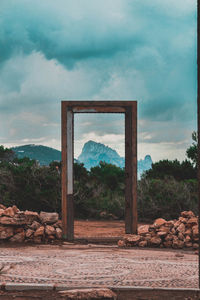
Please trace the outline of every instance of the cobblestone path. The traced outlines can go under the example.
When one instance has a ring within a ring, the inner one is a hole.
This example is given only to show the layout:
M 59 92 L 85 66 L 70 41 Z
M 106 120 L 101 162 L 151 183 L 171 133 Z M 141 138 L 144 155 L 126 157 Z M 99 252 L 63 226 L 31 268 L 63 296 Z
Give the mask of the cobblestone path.
M 105 247 L 92 246 L 60 246 L 43 245 L 39 246 L 33 246 L 10 248 L 0 247 L 0 266 L 5 265 L 5 269 L 0 273 L 0 282 L 28 283 L 52 283 L 64 285 L 71 287 L 128 286 L 163 287 L 184 288 L 198 288 L 198 257 L 192 252 L 187 251 L 150 249 L 121 249 L 109 246 Z M 12 267 L 5 271 L 10 266 Z

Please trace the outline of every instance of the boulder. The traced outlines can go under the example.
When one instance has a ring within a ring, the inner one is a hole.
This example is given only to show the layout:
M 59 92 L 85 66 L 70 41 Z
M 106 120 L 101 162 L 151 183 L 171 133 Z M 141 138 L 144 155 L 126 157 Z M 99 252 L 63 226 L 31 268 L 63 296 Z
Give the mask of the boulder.
M 17 221 L 13 219 L 15 218 L 11 218 L 6 216 L 2 216 L 1 218 L 0 216 L 0 224 L 5 225 L 20 225 L 19 222 L 15 222 Z
M 194 248 L 192 249 L 198 249 L 199 248 L 199 244 L 197 243 L 193 243 L 192 247 Z
M 187 218 L 181 217 L 179 217 L 179 221 L 182 223 L 187 223 Z
M 171 234 L 175 234 L 176 233 L 176 229 L 175 228 L 171 228 Z
M 24 230 L 16 234 L 12 237 L 10 239 L 11 242 L 23 242 L 25 238 L 25 234 Z
M 163 242 L 164 247 L 169 248 L 173 247 L 172 246 L 172 241 L 170 240 L 166 241 Z
M 13 228 L 12 227 L 8 227 L 0 226 L 0 239 L 7 239 L 13 236 L 14 232 Z
M 0 209 L 1 209 L 5 210 L 6 208 L 7 207 L 2 204 L 0 204 Z
M 15 213 L 15 209 L 12 208 L 14 207 L 9 207 L 5 209 L 3 215 L 6 216 L 10 217 L 14 217 Z
M 56 231 L 54 227 L 49 225 L 46 225 L 45 227 L 45 231 L 46 235 L 49 235 L 47 236 L 53 235 L 53 237 L 56 233 Z
M 151 234 L 146 234 L 144 238 L 145 241 L 147 241 L 147 244 L 151 239 Z
M 33 242 L 35 243 L 39 243 L 38 244 L 42 242 L 42 236 L 34 236 L 33 238 Z
M 190 248 L 192 247 L 192 242 L 185 242 L 185 247 Z
M 118 244 L 119 247 L 124 247 L 125 246 L 125 242 L 123 240 L 119 240 L 117 244 Z
M 159 231 L 169 233 L 170 229 L 170 228 L 171 227 L 167 226 L 164 225 L 160 227 L 156 230 Z
M 192 233 L 194 238 L 197 237 L 198 239 L 199 230 L 198 229 L 198 225 L 196 225 L 192 227 Z
M 58 293 L 63 297 L 66 299 L 70 300 L 74 299 L 85 300 L 89 300 L 94 299 L 92 300 L 99 299 L 104 299 L 108 300 L 111 299 L 115 300 L 117 299 L 117 295 L 111 290 L 107 288 L 88 288 L 84 289 L 79 289 L 69 290 L 59 291 Z
M 30 225 L 33 221 L 38 219 L 38 217 L 34 214 L 26 214 L 23 212 L 18 212 L 18 213 L 13 216 L 15 217 L 1 216 L 0 219 L 0 224 L 7 225 L 12 225 L 16 226 L 23 225 Z
M 167 232 L 163 231 L 158 231 L 157 234 L 158 237 L 165 237 L 167 234 Z
M 185 235 L 184 237 L 183 233 L 179 232 L 178 234 L 178 238 L 181 240 L 184 240 L 185 239 Z
M 145 239 L 144 241 L 140 241 L 138 244 L 139 247 L 146 247 L 148 243 Z
M 57 222 L 52 225 L 56 228 L 61 228 L 62 230 L 62 222 L 63 221 L 59 220 Z
M 4 209 L 0 209 L 0 215 L 1 217 L 4 213 Z
M 58 239 L 62 239 L 62 230 L 60 228 L 56 228 L 56 238 Z
M 185 226 L 182 222 L 177 228 L 177 231 L 183 233 L 185 232 Z
M 156 226 L 153 225 L 155 224 L 151 224 L 150 226 L 149 224 L 149 232 L 151 232 L 155 230 Z
M 191 224 L 191 226 L 199 224 L 198 223 L 198 218 L 197 217 L 193 217 L 189 219 L 187 223 L 187 224 Z
M 14 206 L 13 204 L 12 208 L 15 213 L 15 214 L 19 212 L 20 211 L 15 204 Z
M 29 238 L 33 235 L 34 231 L 35 230 L 33 230 L 29 228 L 29 229 L 26 230 L 25 234 L 26 238 Z
M 136 245 L 141 239 L 140 235 L 131 235 L 127 236 L 124 238 L 126 244 L 126 242 L 127 242 L 133 245 Z
M 166 222 L 166 220 L 162 218 L 159 218 L 154 221 L 154 225 L 155 227 L 159 227 L 165 224 Z
M 59 216 L 58 213 L 54 212 L 52 213 L 44 212 L 40 212 L 40 213 L 39 217 L 42 224 L 52 224 L 58 221 Z
M 190 242 L 191 241 L 191 237 L 188 235 L 186 235 L 185 240 L 185 242 Z
M 47 238 L 48 241 L 53 240 L 55 240 L 55 236 L 53 235 L 48 235 Z
M 173 227 L 175 222 L 172 220 L 168 221 L 165 223 L 165 226 L 167 226 L 171 228 L 172 227 Z
M 195 217 L 193 216 L 195 216 L 193 212 L 191 211 L 183 211 L 182 213 L 181 211 L 181 216 L 185 218 Z
M 152 237 L 150 241 L 150 244 L 154 246 L 159 246 L 161 244 L 162 240 L 158 237 Z
M 174 224 L 174 228 L 172 229 L 176 229 L 180 224 L 182 224 L 180 220 L 176 221 Z
M 24 213 L 24 215 L 29 216 L 36 217 L 33 219 L 39 219 L 39 214 L 36 212 L 26 210 Z
M 34 233 L 34 237 L 41 236 L 45 235 L 44 234 L 44 226 L 40 226 Z
M 35 221 L 33 221 L 33 222 L 30 226 L 31 229 L 33 230 L 37 230 L 41 225 L 39 222 Z
M 172 243 L 172 247 L 175 248 L 176 248 L 180 249 L 184 247 L 184 242 L 178 239 L 175 240 L 175 238 Z
M 185 231 L 185 235 L 190 235 L 191 237 L 192 233 L 192 229 L 188 229 Z
M 168 234 L 165 238 L 165 241 L 171 241 L 173 239 L 173 235 L 172 234 Z
M 145 234 L 149 233 L 149 225 L 141 225 L 143 226 L 139 226 L 138 230 L 138 234 L 141 235 L 147 235 Z

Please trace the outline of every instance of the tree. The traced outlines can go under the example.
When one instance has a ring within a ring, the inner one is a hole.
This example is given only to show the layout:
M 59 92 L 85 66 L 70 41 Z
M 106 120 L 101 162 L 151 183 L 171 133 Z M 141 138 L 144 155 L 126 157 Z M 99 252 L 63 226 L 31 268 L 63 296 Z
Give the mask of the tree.
M 172 177 L 178 181 L 190 179 L 195 179 L 196 177 L 196 171 L 191 162 L 187 160 L 185 160 L 181 162 L 176 159 L 172 161 L 167 159 L 168 160 L 162 160 L 158 162 L 152 164 L 152 168 L 148 170 L 145 172 L 143 177 L 147 178 L 158 179 L 164 179 L 167 177 Z
M 186 154 L 189 159 L 191 160 L 194 167 L 197 168 L 197 158 L 198 160 L 197 147 L 198 147 L 197 144 L 197 132 L 194 131 L 192 134 L 192 138 L 193 142 L 191 146 L 186 150 Z
M 13 161 L 15 157 L 15 154 L 13 150 L 12 152 L 12 150 L 8 148 L 4 148 L 4 146 L 2 145 L 0 145 L 0 162 L 2 162 L 7 161 L 5 162 Z
M 124 183 L 125 179 L 125 174 L 124 170 L 117 166 L 110 164 L 101 161 L 99 165 L 100 166 L 92 167 L 90 173 L 91 173 L 91 177 L 96 179 L 97 180 L 101 183 L 105 185 L 108 189 L 114 190 L 118 189 L 119 185 Z

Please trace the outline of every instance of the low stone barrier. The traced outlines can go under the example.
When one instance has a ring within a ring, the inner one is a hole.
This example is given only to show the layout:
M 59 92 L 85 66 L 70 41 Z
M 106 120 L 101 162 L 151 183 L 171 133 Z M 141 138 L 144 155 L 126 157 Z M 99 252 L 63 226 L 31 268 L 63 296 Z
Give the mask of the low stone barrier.
M 36 243 L 49 242 L 62 239 L 62 227 L 61 222 L 57 213 L 40 212 L 40 215 L 36 212 L 28 211 L 21 211 L 15 206 L 9 207 L 7 208 L 0 203 L 0 241 L 21 242 L 31 242 Z
M 166 221 L 165 219 L 161 218 L 156 219 L 152 225 L 143 225 L 138 228 L 138 234 L 132 235 L 128 234 L 123 237 L 123 239 L 118 241 L 118 246 L 121 247 L 135 247 L 133 246 L 146 247 L 175 248 L 181 249 L 185 247 L 189 248 L 198 249 L 198 217 L 196 217 L 192 211 L 183 211 L 178 219 L 179 220 L 174 220 Z
M 139 226 L 138 233 L 133 235 L 129 234 L 124 235 L 123 239 L 118 241 L 118 247 L 132 247 L 137 246 L 142 247 L 179 248 L 177 249 L 188 248 L 198 249 L 198 217 L 196 217 L 192 211 L 183 211 L 178 219 L 179 220 L 172 220 L 168 221 L 161 218 L 156 219 L 153 224 Z M 49 243 L 55 241 L 62 240 L 62 224 L 58 214 L 55 212 L 50 213 L 46 212 L 41 212 L 39 213 L 31 211 L 20 211 L 15 205 L 7 208 L 4 205 L 0 204 L 0 241 L 20 242 Z

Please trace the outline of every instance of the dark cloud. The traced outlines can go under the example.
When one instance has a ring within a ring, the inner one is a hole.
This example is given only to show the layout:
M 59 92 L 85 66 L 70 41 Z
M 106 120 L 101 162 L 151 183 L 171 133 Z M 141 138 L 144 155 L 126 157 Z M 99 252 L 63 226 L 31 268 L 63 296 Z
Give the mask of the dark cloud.
M 27 135 L 35 140 L 44 138 L 47 144 L 51 139 L 60 140 L 60 127 L 54 124 L 60 124 L 60 99 L 81 100 L 138 100 L 139 120 L 146 121 L 139 126 L 140 143 L 158 143 L 180 140 L 174 130 L 173 126 L 179 126 L 178 133 L 188 142 L 190 138 L 190 132 L 196 127 L 196 3 L 192 0 L 177 1 L 167 0 L 147 0 L 143 2 L 136 0 L 107 0 L 103 1 L 83 0 L 36 1 L 28 0 L 0 0 L 0 108 L 1 112 L 0 125 L 6 129 L 0 133 L 3 142 L 21 141 L 25 140 Z M 123 130 L 120 126 L 122 120 L 119 116 L 105 117 L 103 121 L 94 117 L 89 125 L 82 126 L 84 120 L 80 119 L 77 123 L 80 139 L 84 132 L 88 133 L 92 130 L 101 138 L 105 132 L 113 135 L 113 140 L 116 134 L 121 135 Z

